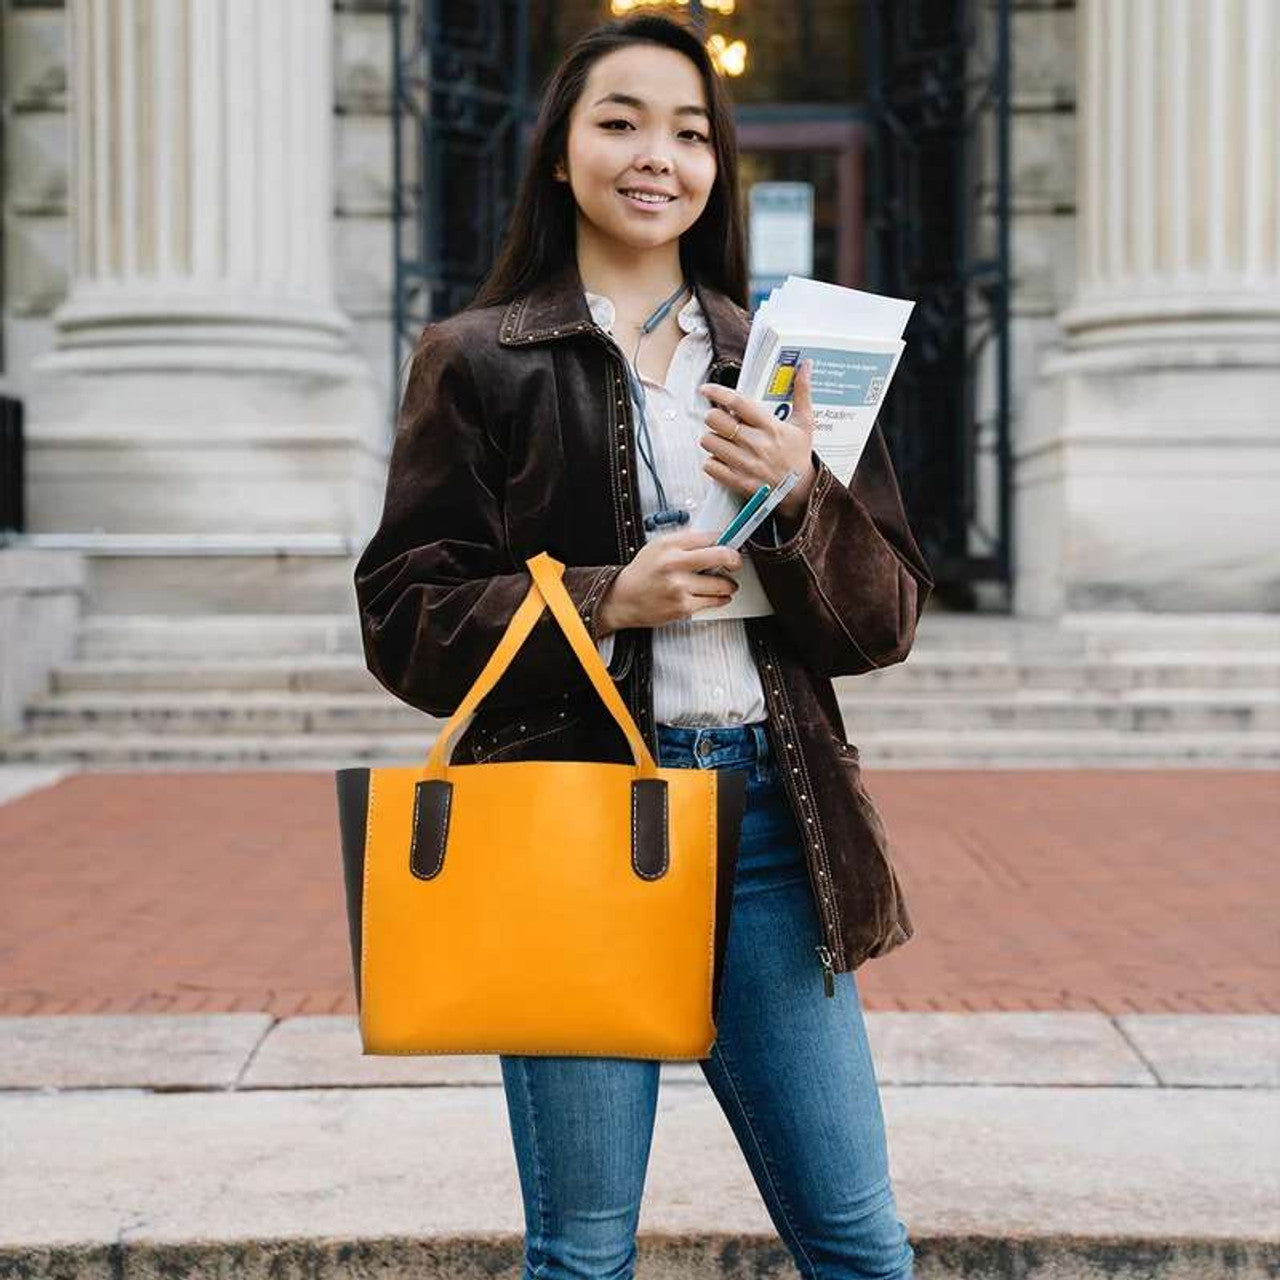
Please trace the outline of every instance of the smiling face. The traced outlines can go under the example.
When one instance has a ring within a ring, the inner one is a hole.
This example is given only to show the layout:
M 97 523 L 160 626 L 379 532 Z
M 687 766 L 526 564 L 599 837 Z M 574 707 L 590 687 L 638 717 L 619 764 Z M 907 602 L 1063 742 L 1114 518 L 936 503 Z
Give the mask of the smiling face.
M 716 175 L 716 159 L 701 77 L 696 66 L 683 54 L 657 45 L 639 44 L 610 52 L 595 63 L 571 115 L 567 144 L 567 176 L 578 206 L 579 229 L 642 253 L 675 240 L 698 220 L 707 203 Z M 627 191 L 657 193 L 668 198 L 649 203 Z M 566 178 L 563 162 L 556 167 L 556 177 Z

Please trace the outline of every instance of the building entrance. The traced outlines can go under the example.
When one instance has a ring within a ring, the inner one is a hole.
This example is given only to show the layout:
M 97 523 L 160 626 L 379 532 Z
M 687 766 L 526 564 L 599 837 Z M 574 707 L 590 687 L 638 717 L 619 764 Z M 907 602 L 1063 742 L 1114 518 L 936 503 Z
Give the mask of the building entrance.
M 749 227 L 752 191 L 787 182 L 804 195 L 807 275 L 915 299 L 905 354 L 880 420 L 894 457 L 914 530 L 935 574 L 937 597 L 958 608 L 975 604 L 979 582 L 1009 591 L 1012 546 L 1009 420 L 1009 0 L 696 0 L 669 8 L 696 20 L 730 86 L 741 153 L 742 193 Z M 601 19 L 640 7 L 640 0 L 401 0 L 393 6 L 395 215 L 395 365 L 398 376 L 423 324 L 466 306 L 487 269 L 509 214 L 541 87 L 563 48 Z

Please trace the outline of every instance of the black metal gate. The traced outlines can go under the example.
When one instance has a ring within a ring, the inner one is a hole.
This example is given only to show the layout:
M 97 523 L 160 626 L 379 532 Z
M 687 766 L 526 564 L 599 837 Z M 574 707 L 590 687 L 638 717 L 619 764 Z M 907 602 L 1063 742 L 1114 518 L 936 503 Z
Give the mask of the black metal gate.
M 1009 112 L 1011 0 L 868 0 L 870 108 L 877 136 L 871 165 L 869 234 L 870 288 L 917 300 L 906 334 L 908 345 L 880 419 L 893 452 L 914 529 L 934 572 L 939 597 L 961 607 L 972 602 L 974 584 L 983 580 L 1009 585 L 1011 560 L 1009 402 Z M 523 139 L 530 115 L 530 0 L 393 0 L 394 354 L 396 381 L 424 323 L 464 307 L 485 274 L 508 216 L 523 159 Z
M 917 300 L 904 336 L 908 344 L 879 420 L 890 442 L 914 529 L 937 580 L 940 597 L 961 608 L 974 602 L 974 584 L 984 579 L 1009 586 L 1011 561 L 1009 172 L 1010 0 L 872 0 L 870 43 L 871 110 L 876 132 L 871 178 L 870 277 L 876 291 Z
M 493 257 L 512 204 L 522 161 L 522 124 L 528 92 L 529 0 L 392 0 L 394 297 L 393 386 L 398 386 L 404 363 L 426 322 L 459 311 L 471 300 Z

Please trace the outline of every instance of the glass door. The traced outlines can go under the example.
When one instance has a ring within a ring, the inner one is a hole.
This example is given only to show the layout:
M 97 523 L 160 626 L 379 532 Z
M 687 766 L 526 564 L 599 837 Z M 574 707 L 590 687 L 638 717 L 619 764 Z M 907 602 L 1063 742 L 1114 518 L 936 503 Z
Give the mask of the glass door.
M 865 123 L 867 0 L 704 0 L 699 8 L 707 43 L 721 68 L 734 104 L 740 149 L 743 214 L 750 235 L 751 188 L 758 183 L 791 182 L 810 184 L 813 196 L 812 277 L 854 287 L 864 285 L 865 184 L 863 177 L 869 134 Z M 531 82 L 535 102 L 558 56 L 577 36 L 610 17 L 642 10 L 689 17 L 692 6 L 672 0 L 530 0 Z

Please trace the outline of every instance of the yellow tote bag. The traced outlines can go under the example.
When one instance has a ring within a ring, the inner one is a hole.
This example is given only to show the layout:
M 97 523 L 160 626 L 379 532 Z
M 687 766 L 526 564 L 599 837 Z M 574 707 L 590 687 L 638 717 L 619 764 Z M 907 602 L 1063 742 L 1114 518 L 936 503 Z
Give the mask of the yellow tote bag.
M 658 767 L 561 581 L 564 565 L 544 552 L 525 561 L 534 581 L 478 678 L 440 732 L 424 764 L 336 770 L 340 833 L 361 1039 L 365 1054 L 547 1054 L 686 1060 L 708 1057 L 714 1040 L 746 783 L 745 771 Z M 449 765 L 450 742 L 518 652 L 545 607 L 550 610 L 631 747 L 632 763 L 538 760 Z

